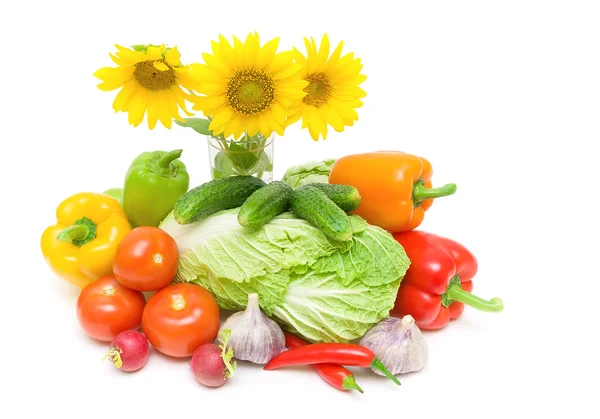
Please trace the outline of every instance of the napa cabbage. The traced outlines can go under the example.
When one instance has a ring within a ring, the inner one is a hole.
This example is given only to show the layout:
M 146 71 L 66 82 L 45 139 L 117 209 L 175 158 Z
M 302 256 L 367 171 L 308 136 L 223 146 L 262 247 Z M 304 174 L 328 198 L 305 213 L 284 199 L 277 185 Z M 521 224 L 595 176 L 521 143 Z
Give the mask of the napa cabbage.
M 221 308 L 235 311 L 245 309 L 249 293 L 258 293 L 262 310 L 286 329 L 314 342 L 347 342 L 361 337 L 371 327 L 382 319 L 387 317 L 394 304 L 399 286 L 410 262 L 402 246 L 385 230 L 369 224 L 357 215 L 350 216 L 354 232 L 352 241 L 340 242 L 329 239 L 320 230 L 289 212 L 281 214 L 259 229 L 243 228 L 237 221 L 238 208 L 219 212 L 207 218 L 188 225 L 179 225 L 170 213 L 159 227 L 175 238 L 179 248 L 180 258 L 176 282 L 196 283 L 210 291 Z

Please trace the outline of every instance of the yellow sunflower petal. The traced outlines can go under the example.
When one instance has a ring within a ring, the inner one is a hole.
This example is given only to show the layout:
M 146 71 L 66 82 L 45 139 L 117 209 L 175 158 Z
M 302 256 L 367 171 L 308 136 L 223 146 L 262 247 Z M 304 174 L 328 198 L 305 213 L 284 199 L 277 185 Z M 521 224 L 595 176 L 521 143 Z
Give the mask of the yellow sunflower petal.
M 149 92 L 147 100 L 147 114 L 148 126 L 150 130 L 154 129 L 158 120 L 159 115 L 159 108 L 161 104 L 162 95 L 162 91 L 156 91 L 154 92 Z
M 134 127 L 138 126 L 143 120 L 147 107 L 149 91 L 146 89 L 141 88 L 136 90 L 134 94 L 129 101 L 127 105 L 128 113 L 128 120 L 130 124 L 134 125 Z
M 181 89 L 180 87 L 176 87 L 172 89 L 172 94 L 177 104 L 183 111 L 186 115 L 190 116 L 194 115 L 193 113 L 189 112 L 188 112 L 184 98 L 184 93 Z
M 276 37 L 264 45 L 256 58 L 256 67 L 261 70 L 266 67 L 266 66 L 274 57 L 278 47 L 279 43 L 279 37 Z
M 120 62 L 120 65 L 133 65 L 148 60 L 148 57 L 143 52 L 136 51 L 117 45 L 114 46 L 120 51 L 116 54 Z
M 226 92 L 226 84 L 202 84 L 197 86 L 196 90 L 200 93 L 208 95 L 224 95 Z
M 290 114 L 290 115 L 285 121 L 285 126 L 287 127 L 292 125 L 298 121 L 301 117 L 303 108 L 301 106 L 298 110 Z M 307 105 L 302 105 L 305 106 Z
M 272 112 L 266 112 L 265 111 L 264 116 L 266 118 L 269 125 L 272 129 L 274 131 L 279 135 L 283 135 L 284 131 L 285 125 L 279 123 L 275 120 L 273 115 Z M 270 131 L 268 135 L 272 135 Z
M 309 114 L 310 112 L 308 108 L 311 108 L 311 106 L 304 106 L 302 109 L 302 113 L 301 118 L 302 124 L 301 126 L 303 129 L 308 128 L 309 120 Z
M 290 65 L 294 57 L 294 53 L 291 51 L 287 51 L 276 54 L 271 62 L 264 68 L 267 73 L 276 73 L 281 71 Z
M 181 64 L 180 59 L 180 54 L 177 48 L 177 46 L 176 46 L 166 52 L 165 55 L 165 59 L 166 63 L 173 67 L 177 67 Z
M 172 122 L 174 117 L 179 118 L 177 103 L 173 94 L 170 90 L 165 90 L 162 94 L 162 99 L 159 105 L 159 118 L 163 126 L 168 129 L 172 129 Z
M 197 105 L 199 109 L 206 113 L 213 113 L 211 112 L 227 102 L 227 98 L 223 95 L 218 95 L 216 96 L 203 96 L 197 97 L 194 101 Z
M 341 115 L 328 105 L 326 104 L 319 108 L 320 113 L 327 123 L 333 127 L 337 132 L 342 132 L 344 128 L 344 124 Z
M 229 65 L 227 63 L 217 56 L 214 56 L 203 52 L 203 58 L 206 63 L 208 67 L 214 67 L 218 72 L 223 74 L 229 77 L 231 72 Z
M 196 84 L 199 83 L 199 79 L 196 74 L 192 71 L 191 66 L 183 66 L 178 68 L 174 68 L 175 74 L 178 84 L 179 84 L 189 90 L 193 90 Z
M 270 114 L 270 112 L 264 112 L 263 114 L 259 115 L 258 116 L 258 122 L 259 132 L 263 135 L 267 137 L 271 135 L 273 128 L 269 123 L 269 119 L 267 115 L 268 114 Z
M 219 114 L 215 115 L 209 127 L 211 130 L 223 128 L 223 127 L 234 114 L 234 110 L 230 107 L 224 107 Z
M 148 61 L 149 60 L 157 60 L 162 58 L 162 55 L 165 50 L 165 45 L 162 45 L 158 46 L 149 46 L 146 53 Z
M 332 68 L 337 64 L 340 58 L 343 47 L 343 41 L 341 41 L 327 61 L 323 68 L 324 73 L 325 72 L 331 72 Z
M 111 59 L 115 64 L 120 65 L 121 65 L 121 61 L 118 57 L 111 53 L 109 53 L 109 55 Z
M 306 112 L 307 124 L 310 133 L 312 138 L 317 141 L 321 132 L 325 129 L 326 125 L 325 121 L 322 118 L 318 109 L 312 106 L 307 106 Z
M 255 115 L 251 115 L 247 117 L 246 122 L 246 132 L 247 130 L 249 136 L 254 136 L 259 132 L 258 117 Z M 262 134 L 265 135 L 267 134 Z
M 241 137 L 243 134 L 245 129 L 244 124 L 244 118 L 242 114 L 236 113 L 232 119 L 231 120 L 231 124 L 230 122 L 229 129 L 231 130 L 232 134 L 236 139 Z
M 216 84 L 225 83 L 226 79 L 222 76 L 214 72 L 207 66 L 203 64 L 192 64 L 185 67 L 179 69 L 175 69 L 177 77 L 184 76 L 181 78 L 182 82 L 186 82 L 193 85 L 198 83 L 203 84 Z M 181 74 L 185 72 L 185 75 Z M 186 68 L 186 70 L 182 69 Z
M 293 51 L 294 57 L 295 62 L 299 64 L 302 68 L 301 70 L 303 73 L 303 77 L 305 74 L 305 64 L 307 60 L 307 59 L 304 55 L 304 54 L 294 47 L 292 51 Z
M 272 114 L 275 120 L 279 122 L 282 126 L 283 124 L 286 116 L 285 111 L 283 107 L 280 103 L 276 102 L 272 104 L 271 109 Z
M 344 119 L 358 120 L 358 115 L 354 108 L 348 104 L 348 102 L 343 101 L 336 98 L 330 98 L 327 104 L 337 111 L 342 117 Z
M 324 34 L 322 40 L 321 45 L 319 51 L 319 58 L 320 62 L 324 64 L 329 56 L 329 50 L 330 46 L 329 41 L 327 34 Z
M 113 102 L 113 108 L 115 112 L 124 111 L 126 108 L 127 103 L 135 92 L 138 84 L 134 79 L 130 79 L 129 81 L 125 82 L 124 86 L 119 92 Z
M 167 71 L 169 70 L 169 66 L 168 66 L 164 63 L 160 61 L 154 61 L 153 65 L 155 69 L 159 70 L 160 71 Z
M 242 66 L 246 68 L 252 67 L 256 67 L 255 59 L 258 55 L 260 51 L 260 43 L 259 38 L 257 34 L 249 34 L 246 39 L 244 46 L 242 62 Z
M 220 55 L 220 58 L 228 62 L 232 61 L 233 55 L 233 48 L 227 39 L 223 36 L 219 34 L 219 42 L 212 41 L 211 44 L 213 55 L 218 56 Z
M 279 79 L 279 80 L 288 78 L 289 77 L 298 73 L 300 69 L 300 66 L 291 62 L 287 66 L 283 67 L 279 72 L 274 73 L 274 79 Z

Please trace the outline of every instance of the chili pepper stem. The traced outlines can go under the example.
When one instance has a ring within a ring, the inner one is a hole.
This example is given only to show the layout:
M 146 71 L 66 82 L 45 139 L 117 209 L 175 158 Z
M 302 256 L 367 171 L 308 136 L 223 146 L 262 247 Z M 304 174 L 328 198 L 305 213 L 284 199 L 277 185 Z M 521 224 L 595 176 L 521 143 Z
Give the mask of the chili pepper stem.
M 447 307 L 453 302 L 458 301 L 481 311 L 490 312 L 500 312 L 504 309 L 503 302 L 500 298 L 496 297 L 489 300 L 486 300 L 470 293 L 462 289 L 458 275 L 450 281 L 450 284 L 447 290 L 442 297 L 442 303 Z
M 400 381 L 392 374 L 378 358 L 374 358 L 370 366 L 380 371 L 381 372 L 395 383 L 398 385 L 401 385 Z
M 414 184 L 413 188 L 413 192 L 412 196 L 415 203 L 419 203 L 423 201 L 423 200 L 437 198 L 451 195 L 455 193 L 457 189 L 456 185 L 453 183 L 447 184 L 441 187 L 433 188 L 426 188 L 423 183 L 419 181 Z
M 181 149 L 177 149 L 163 154 L 160 158 L 148 161 L 148 168 L 153 172 L 160 175 L 165 176 L 176 176 L 176 168 L 171 168 L 171 163 L 175 160 L 181 157 L 182 151 Z
M 350 375 L 343 379 L 342 386 L 345 390 L 356 390 L 360 392 L 361 394 L 365 392 L 362 389 L 357 383 L 353 375 Z

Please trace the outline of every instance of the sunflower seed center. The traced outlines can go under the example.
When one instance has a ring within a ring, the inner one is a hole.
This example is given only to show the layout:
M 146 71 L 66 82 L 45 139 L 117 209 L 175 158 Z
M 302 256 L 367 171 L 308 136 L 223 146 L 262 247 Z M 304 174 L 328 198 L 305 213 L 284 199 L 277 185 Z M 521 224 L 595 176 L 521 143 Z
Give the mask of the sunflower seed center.
M 303 102 L 307 104 L 318 108 L 327 102 L 330 97 L 332 92 L 332 88 L 329 77 L 323 73 L 317 73 L 306 76 L 306 80 L 309 81 L 309 85 L 303 90 L 308 93 L 303 99 Z
M 137 82 L 142 86 L 151 91 L 165 90 L 176 84 L 176 77 L 173 68 L 167 64 L 161 61 L 148 60 L 135 64 L 134 76 Z M 160 67 L 165 68 L 163 71 Z
M 228 81 L 226 95 L 229 105 L 244 115 L 251 115 L 260 113 L 269 108 L 274 99 L 274 88 L 275 84 L 272 78 L 265 73 L 254 69 L 238 70 Z

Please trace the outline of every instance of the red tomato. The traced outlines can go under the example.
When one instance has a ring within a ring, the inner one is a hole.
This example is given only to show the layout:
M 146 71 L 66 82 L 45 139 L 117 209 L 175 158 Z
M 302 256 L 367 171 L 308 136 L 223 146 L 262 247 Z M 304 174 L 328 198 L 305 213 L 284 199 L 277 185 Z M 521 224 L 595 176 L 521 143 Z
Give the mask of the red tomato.
M 177 272 L 179 253 L 177 245 L 173 238 L 166 232 L 156 227 L 138 227 L 131 231 L 118 246 L 114 262 L 113 271 L 120 283 L 129 288 L 139 291 L 155 291 L 163 288 L 171 283 Z
M 112 274 L 99 279 L 87 285 L 81 291 L 77 301 L 77 317 L 82 328 L 92 338 L 103 341 L 111 341 L 118 334 L 126 330 L 139 329 L 145 304 L 145 299 L 142 293 L 127 288 L 120 284 Z
M 152 345 L 159 351 L 167 355 L 175 357 L 190 357 L 200 345 L 213 342 L 216 337 L 220 327 L 220 313 L 218 305 L 212 295 L 200 285 L 187 283 L 170 285 L 154 294 L 148 301 L 142 316 L 142 330 Z

